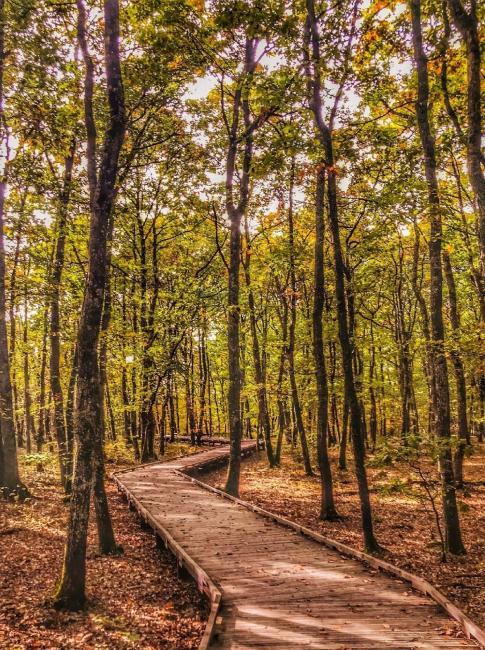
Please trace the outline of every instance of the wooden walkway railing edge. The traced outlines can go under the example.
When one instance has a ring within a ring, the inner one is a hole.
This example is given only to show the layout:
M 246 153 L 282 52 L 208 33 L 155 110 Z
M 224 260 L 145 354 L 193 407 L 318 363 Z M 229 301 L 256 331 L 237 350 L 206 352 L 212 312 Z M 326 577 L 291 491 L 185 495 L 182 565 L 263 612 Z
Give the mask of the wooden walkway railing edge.
M 460 624 L 467 638 L 475 640 L 481 648 L 485 650 L 485 632 L 433 585 L 424 579 L 383 560 L 326 537 L 306 527 L 239 498 L 234 497 L 219 489 L 205 483 L 191 475 L 201 473 L 220 463 L 222 459 L 218 458 L 205 464 L 195 462 L 182 469 L 173 468 L 171 471 L 220 497 L 231 501 L 281 525 L 292 529 L 309 538 L 348 557 L 356 559 L 374 568 L 397 577 L 411 584 L 413 588 L 429 597 L 445 610 L 449 616 Z M 129 504 L 163 541 L 165 545 L 175 556 L 180 566 L 184 566 L 194 579 L 200 591 L 209 599 L 210 611 L 205 631 L 199 646 L 199 650 L 207 650 L 212 639 L 216 633 L 221 605 L 222 593 L 210 577 L 176 541 L 172 536 L 129 491 L 117 476 L 149 465 L 158 464 L 164 461 L 156 461 L 123 470 L 112 475 L 117 487 L 126 497 Z M 243 450 L 242 457 L 246 456 L 256 450 L 256 444 Z M 196 457 L 198 454 L 191 454 L 187 458 Z
M 239 498 L 234 497 L 189 475 L 184 470 L 174 470 L 180 475 L 222 498 L 227 499 L 279 524 L 292 529 L 309 538 L 344 555 L 361 561 L 372 567 L 402 579 L 411 584 L 414 589 L 428 596 L 445 610 L 449 616 L 460 624 L 467 638 L 477 641 L 482 649 L 485 649 L 485 632 L 433 585 L 424 579 L 383 560 L 326 537 L 308 528 Z
M 216 630 L 218 616 L 221 605 L 222 594 L 208 575 L 175 540 L 170 534 L 130 492 L 114 473 L 112 477 L 118 488 L 125 496 L 131 508 L 135 509 L 144 522 L 149 525 L 175 557 L 179 565 L 184 567 L 194 579 L 198 588 L 209 600 L 210 610 L 205 630 L 199 645 L 199 650 L 207 650 Z M 121 473 L 127 473 L 124 469 Z M 137 467 L 144 467 L 143 464 Z

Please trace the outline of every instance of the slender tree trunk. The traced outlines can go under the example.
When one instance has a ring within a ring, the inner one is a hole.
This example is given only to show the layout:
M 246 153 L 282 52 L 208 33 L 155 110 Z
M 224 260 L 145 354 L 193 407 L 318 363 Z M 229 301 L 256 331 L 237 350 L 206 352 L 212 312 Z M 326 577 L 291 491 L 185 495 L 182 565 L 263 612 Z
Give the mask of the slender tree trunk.
M 5 198 L 7 186 L 8 160 L 6 160 L 4 169 L 0 177 L 0 414 L 1 452 L 0 459 L 2 463 L 0 467 L 1 488 L 5 495 L 9 495 L 13 493 L 21 493 L 22 487 L 19 475 L 15 434 L 13 404 L 6 319 L 6 281 L 4 229 L 5 207 Z M 8 134 L 4 127 L 4 90 L 3 85 L 6 54 L 5 49 L 5 0 L 0 0 L 0 119 L 1 141 L 4 147 L 7 143 Z
M 159 421 L 160 443 L 159 448 L 159 452 L 162 457 L 165 452 L 166 423 L 166 415 L 167 401 L 165 398 L 162 403 L 162 408 Z
M 435 430 L 440 444 L 439 459 L 442 487 L 443 510 L 446 530 L 446 541 L 449 552 L 456 554 L 464 554 L 465 550 L 462 540 L 454 480 L 450 439 L 450 413 L 448 375 L 444 344 L 444 329 L 442 307 L 442 258 L 441 249 L 442 241 L 441 210 L 436 169 L 436 160 L 434 139 L 430 127 L 428 112 L 429 93 L 427 63 L 423 45 L 421 26 L 421 7 L 420 0 L 410 0 L 412 23 L 414 56 L 418 79 L 418 97 L 416 103 L 416 114 L 424 157 L 425 172 L 428 189 L 428 197 L 431 227 L 429 246 L 431 289 L 430 308 L 433 351 L 433 363 L 432 367 L 435 392 L 434 414 L 435 418 Z
M 415 235 L 413 257 L 413 267 L 411 281 L 413 289 L 421 314 L 421 325 L 426 346 L 426 353 L 424 365 L 428 387 L 429 401 L 428 426 L 429 434 L 431 434 L 433 415 L 433 410 L 435 402 L 435 391 L 434 376 L 432 371 L 433 363 L 433 347 L 431 341 L 431 335 L 428 310 L 427 305 L 421 290 L 421 284 L 418 280 L 418 275 L 420 240 L 420 234 L 416 222 L 414 228 Z
M 105 467 L 103 443 L 104 441 L 102 437 L 98 436 L 95 441 L 94 460 L 94 474 L 93 499 L 95 508 L 99 550 L 102 555 L 113 555 L 119 553 L 121 549 L 116 543 L 112 521 L 109 510 L 109 506 L 105 488 Z
M 454 475 L 456 486 L 459 488 L 463 487 L 464 476 L 463 473 L 463 464 L 466 447 L 470 442 L 470 436 L 468 424 L 467 409 L 467 394 L 465 372 L 463 361 L 459 349 L 460 319 L 457 300 L 456 289 L 450 256 L 445 250 L 443 256 L 444 271 L 448 289 L 448 296 L 451 325 L 455 339 L 453 342 L 453 347 L 450 353 L 454 369 L 456 388 L 457 418 L 458 430 L 458 444 L 454 458 Z
M 38 420 L 36 446 L 38 452 L 41 452 L 46 438 L 46 380 L 47 358 L 47 342 L 49 322 L 48 313 L 48 307 L 46 307 L 44 311 L 43 322 L 43 327 L 42 344 L 40 370 L 39 375 Z
M 259 422 L 262 429 L 265 444 L 265 448 L 268 461 L 270 467 L 274 467 L 276 463 L 271 437 L 271 426 L 269 414 L 265 373 L 263 367 L 257 328 L 257 321 L 254 295 L 251 283 L 250 267 L 251 257 L 251 250 L 248 221 L 246 216 L 245 221 L 245 229 L 246 247 L 244 261 L 244 274 L 246 285 L 248 292 L 248 299 L 250 326 L 252 342 L 252 350 L 255 378 L 257 386 L 257 394 L 259 414 Z
M 334 253 L 335 290 L 337 309 L 338 330 L 342 354 L 345 394 L 349 409 L 355 469 L 359 492 L 364 540 L 365 547 L 370 552 L 378 552 L 380 548 L 374 535 L 372 514 L 365 462 L 365 452 L 363 430 L 362 413 L 356 389 L 353 365 L 353 346 L 349 333 L 345 286 L 345 267 L 341 244 L 337 202 L 337 187 L 331 128 L 323 120 L 320 71 L 320 38 L 313 0 L 307 0 L 307 20 L 305 26 L 305 64 L 310 105 L 314 118 L 315 124 L 325 158 L 325 167 L 327 175 L 327 188 L 328 210 Z
M 278 412 L 278 435 L 275 453 L 275 464 L 278 465 L 280 464 L 283 439 L 285 432 L 288 437 L 288 430 L 289 420 L 285 400 L 283 393 L 283 383 L 287 356 L 288 304 L 285 298 L 283 301 L 281 320 L 281 347 L 278 372 L 276 393 Z
M 25 283 L 24 310 L 23 343 L 23 363 L 24 385 L 24 413 L 25 423 L 26 445 L 26 451 L 29 455 L 32 450 L 32 441 L 36 438 L 35 427 L 35 422 L 32 413 L 32 400 L 30 384 L 29 342 L 28 337 L 28 308 L 27 285 Z
M 470 0 L 469 9 L 464 6 L 460 0 L 447 0 L 453 22 L 460 33 L 466 47 L 467 59 L 467 114 L 468 118 L 467 141 L 467 164 L 469 180 L 476 198 L 478 211 L 479 273 L 475 274 L 475 280 L 480 296 L 480 303 L 482 328 L 479 338 L 480 371 L 477 380 L 481 416 L 480 431 L 480 439 L 483 439 L 485 431 L 485 370 L 485 338 L 483 334 L 485 330 L 485 175 L 484 170 L 485 160 L 482 149 L 482 91 L 481 87 L 482 71 L 481 45 L 476 0 Z
M 325 297 L 324 264 L 324 206 L 325 184 L 325 173 L 323 165 L 317 173 L 315 197 L 315 226 L 316 230 L 314 260 L 314 290 L 313 323 L 313 347 L 318 401 L 317 416 L 317 446 L 321 485 L 321 497 L 320 518 L 324 520 L 334 520 L 338 518 L 334 500 L 332 475 L 327 446 L 328 414 L 328 386 L 324 352 L 323 323 L 322 325 Z
M 20 416 L 20 402 L 17 381 L 17 372 L 15 360 L 16 353 L 17 331 L 17 272 L 19 264 L 21 243 L 23 227 L 24 210 L 26 198 L 26 192 L 21 197 L 20 214 L 20 218 L 15 237 L 15 249 L 13 262 L 10 277 L 9 300 L 9 356 L 11 372 L 11 379 L 13 400 L 14 424 L 17 440 L 18 447 L 24 447 L 24 428 L 25 421 Z
M 72 491 L 67 539 L 62 573 L 56 597 L 57 606 L 72 610 L 81 608 L 85 604 L 86 550 L 90 500 L 93 476 L 93 463 L 97 445 L 101 445 L 101 404 L 98 349 L 107 267 L 107 243 L 109 224 L 114 203 L 119 155 L 125 134 L 125 113 L 119 49 L 119 8 L 117 0 L 104 0 L 105 63 L 109 109 L 109 119 L 104 141 L 99 172 L 91 205 L 91 218 L 88 250 L 89 254 L 89 269 L 79 327 L 77 344 L 78 356 L 78 369 L 75 423 L 77 451 Z M 78 0 L 78 39 L 83 52 L 86 66 L 85 91 L 85 118 L 89 142 L 93 145 L 90 131 L 92 111 L 92 89 L 94 77 L 91 60 L 87 52 L 86 41 L 86 11 L 82 0 Z M 88 163 L 96 163 L 90 158 L 88 153 Z
M 110 408 L 109 398 L 105 400 L 108 390 L 107 365 L 107 337 L 111 316 L 111 250 L 114 222 L 112 213 L 109 218 L 106 248 L 106 256 L 105 285 L 102 315 L 100 329 L 99 362 L 99 381 L 100 415 L 101 426 L 96 441 L 94 453 L 94 483 L 93 498 L 95 507 L 99 549 L 101 553 L 106 555 L 118 553 L 120 549 L 116 543 L 105 487 L 105 472 L 104 443 L 106 436 L 106 408 Z
M 131 393 L 131 400 L 132 406 L 130 412 L 130 426 L 131 438 L 133 442 L 134 452 L 134 456 L 136 460 L 141 460 L 140 439 L 140 429 L 139 416 L 137 407 L 139 395 L 136 364 L 132 362 L 130 375 Z M 133 273 L 130 289 L 130 298 L 132 318 L 132 331 L 134 336 L 138 336 L 138 318 L 137 301 L 135 297 L 136 289 L 136 275 Z M 133 240 L 133 257 L 135 263 L 138 257 L 136 243 L 136 227 L 134 227 Z
M 130 420 L 131 407 L 130 402 L 128 384 L 128 378 L 126 352 L 125 346 L 124 344 L 126 336 L 127 317 L 126 302 L 126 284 L 123 280 L 122 295 L 122 315 L 123 343 L 122 356 L 123 358 L 121 374 L 121 394 L 123 406 L 123 432 L 126 445 L 130 447 L 133 443 L 131 435 Z
M 203 433 L 203 427 L 206 416 L 206 399 L 207 377 L 207 364 L 205 338 L 205 323 L 203 323 L 199 335 L 199 367 L 200 381 L 199 404 L 199 412 L 196 436 L 198 444 L 201 444 L 201 440 Z
M 295 368 L 295 343 L 297 316 L 297 293 L 295 263 L 294 240 L 293 200 L 294 172 L 295 162 L 293 158 L 291 163 L 288 216 L 289 261 L 290 289 L 291 291 L 289 301 L 289 332 L 287 353 L 292 402 L 294 411 L 296 428 L 299 436 L 301 447 L 305 472 L 310 477 L 313 473 L 308 445 L 296 379 Z
M 71 143 L 69 152 L 64 160 L 64 171 L 62 187 L 59 197 L 59 203 L 57 227 L 57 237 L 55 245 L 55 252 L 53 258 L 53 266 L 49 289 L 50 299 L 50 328 L 49 332 L 50 346 L 50 386 L 54 409 L 54 432 L 57 442 L 61 483 L 66 489 L 67 485 L 66 478 L 66 429 L 64 415 L 64 402 L 61 381 L 60 360 L 61 354 L 60 331 L 60 294 L 61 282 L 64 264 L 66 235 L 68 211 L 72 184 L 72 175 L 76 145 L 74 138 Z
M 369 419 L 370 435 L 372 443 L 372 451 L 374 451 L 376 446 L 377 438 L 378 419 L 377 412 L 377 405 L 375 385 L 375 374 L 376 356 L 372 321 L 371 323 L 370 332 L 371 340 L 371 344 L 369 366 L 369 386 L 370 408 L 370 417 Z
M 240 287 L 239 276 L 241 248 L 241 220 L 246 211 L 249 198 L 249 186 L 253 147 L 250 123 L 249 93 L 256 63 L 257 40 L 247 37 L 245 42 L 244 67 L 242 79 L 238 83 L 232 102 L 232 123 L 229 130 L 229 144 L 226 163 L 226 210 L 230 223 L 230 254 L 228 272 L 228 352 L 229 368 L 228 411 L 230 438 L 230 454 L 228 471 L 225 488 L 228 493 L 238 497 L 240 474 L 242 428 L 241 413 L 241 376 L 240 353 L 240 317 L 239 294 Z M 239 190 L 239 200 L 235 203 L 234 180 L 238 150 L 239 138 L 238 132 L 241 108 L 245 127 L 243 160 Z
M 196 423 L 195 419 L 193 395 L 191 377 L 193 377 L 193 367 L 194 363 L 193 354 L 193 347 L 192 334 L 187 336 L 186 344 L 184 348 L 185 368 L 184 376 L 185 386 L 186 417 L 188 434 L 191 439 L 191 444 L 195 446 L 196 438 Z
M 178 434 L 176 415 L 174 393 L 174 380 L 173 373 L 170 373 L 168 379 L 168 401 L 169 413 L 170 435 L 170 441 L 174 442 L 177 434 Z
M 469 11 L 460 0 L 447 0 L 453 22 L 460 33 L 465 45 L 467 54 L 467 112 L 468 118 L 467 151 L 468 174 L 471 185 L 477 200 L 479 215 L 478 231 L 480 262 L 481 292 L 485 303 L 485 175 L 483 170 L 482 133 L 481 82 L 481 48 L 476 0 L 472 0 Z
M 339 469 L 343 471 L 347 469 L 347 446 L 349 430 L 349 409 L 347 400 L 344 395 L 343 409 L 342 428 L 342 434 L 339 449 L 339 460 L 338 465 Z
M 107 247 L 107 259 L 106 284 L 104 298 L 100 337 L 99 356 L 100 388 L 102 404 L 102 423 L 103 437 L 105 436 L 106 428 L 106 413 L 109 408 L 109 403 L 107 399 L 108 389 L 107 362 L 108 344 L 108 333 L 111 320 L 112 299 L 111 294 L 111 253 L 114 222 L 113 217 L 111 217 L 109 227 Z
M 289 416 L 287 410 L 285 402 L 282 398 L 278 398 L 278 434 L 275 455 L 275 461 L 278 466 L 281 461 L 281 456 L 283 440 L 284 436 L 288 437 Z
M 66 482 L 66 492 L 70 493 L 72 489 L 73 466 L 74 458 L 74 421 L 75 399 L 75 395 L 77 376 L 77 371 L 78 357 L 76 344 L 74 348 L 68 386 L 66 405 L 66 462 L 65 466 Z
M 123 408 L 123 433 L 125 442 L 127 446 L 131 446 L 133 444 L 131 436 L 130 421 L 130 404 L 128 388 L 128 383 L 127 370 L 124 360 L 121 373 L 121 389 Z

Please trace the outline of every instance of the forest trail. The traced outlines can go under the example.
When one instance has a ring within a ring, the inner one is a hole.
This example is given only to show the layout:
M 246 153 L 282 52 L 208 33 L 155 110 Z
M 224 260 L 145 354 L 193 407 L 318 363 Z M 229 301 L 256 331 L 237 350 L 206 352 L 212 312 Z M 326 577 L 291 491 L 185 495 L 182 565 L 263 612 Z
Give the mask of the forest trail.
M 159 533 L 179 558 L 183 555 L 190 558 L 190 569 L 207 593 L 221 590 L 222 605 L 215 617 L 215 634 L 207 647 L 215 649 L 309 648 L 334 650 L 367 649 L 444 649 L 477 647 L 472 641 L 448 635 L 453 628 L 451 621 L 444 611 L 430 599 L 413 590 L 407 583 L 368 568 L 358 561 L 343 556 L 236 503 L 221 498 L 190 479 L 186 472 L 224 462 L 228 454 L 228 446 L 167 462 L 153 463 L 117 475 L 116 482 L 140 513 Z M 255 447 L 254 441 L 244 441 L 243 453 L 250 453 Z

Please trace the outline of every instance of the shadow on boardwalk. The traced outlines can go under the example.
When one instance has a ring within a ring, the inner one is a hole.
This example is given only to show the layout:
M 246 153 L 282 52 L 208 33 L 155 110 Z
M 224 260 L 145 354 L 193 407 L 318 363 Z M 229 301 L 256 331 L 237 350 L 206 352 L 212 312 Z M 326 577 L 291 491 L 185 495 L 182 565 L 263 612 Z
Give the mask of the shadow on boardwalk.
M 154 525 L 164 529 L 217 586 L 222 594 L 222 606 L 217 618 L 216 632 L 210 642 L 209 648 L 254 649 L 318 648 L 323 649 L 444 649 L 477 647 L 472 641 L 455 637 L 456 626 L 432 600 L 412 590 L 408 583 L 367 568 L 361 563 L 323 546 L 242 506 L 217 496 L 194 482 L 179 470 L 192 473 L 195 469 L 223 462 L 228 448 L 219 448 L 166 463 L 151 464 L 119 475 L 118 482 L 150 516 Z M 246 452 L 252 448 L 247 442 Z

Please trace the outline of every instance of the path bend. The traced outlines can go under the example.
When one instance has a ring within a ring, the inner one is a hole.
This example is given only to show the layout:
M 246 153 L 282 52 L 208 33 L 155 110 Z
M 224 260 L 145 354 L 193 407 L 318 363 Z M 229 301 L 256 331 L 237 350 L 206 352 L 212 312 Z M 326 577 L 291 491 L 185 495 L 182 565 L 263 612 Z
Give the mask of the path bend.
M 158 462 L 116 474 L 115 480 L 128 499 L 194 577 L 211 602 L 211 613 L 200 648 L 242 650 L 305 648 L 332 650 L 422 650 L 484 647 L 472 640 L 448 635 L 451 625 L 450 616 L 429 596 L 414 590 L 407 581 L 370 568 L 358 560 L 347 556 L 347 551 L 359 555 L 357 551 L 330 541 L 336 548 L 330 548 L 300 532 L 325 539 L 292 523 L 294 529 L 279 524 L 280 517 L 261 516 L 254 506 L 218 496 L 216 490 L 190 477 L 202 470 L 226 462 L 229 447 L 219 447 L 167 462 Z M 441 597 L 450 614 L 461 620 L 467 632 L 484 641 L 485 634 L 425 581 L 415 578 L 418 589 L 424 584 Z M 243 455 L 255 450 L 255 441 L 243 441 Z M 386 564 L 375 560 L 375 566 Z

